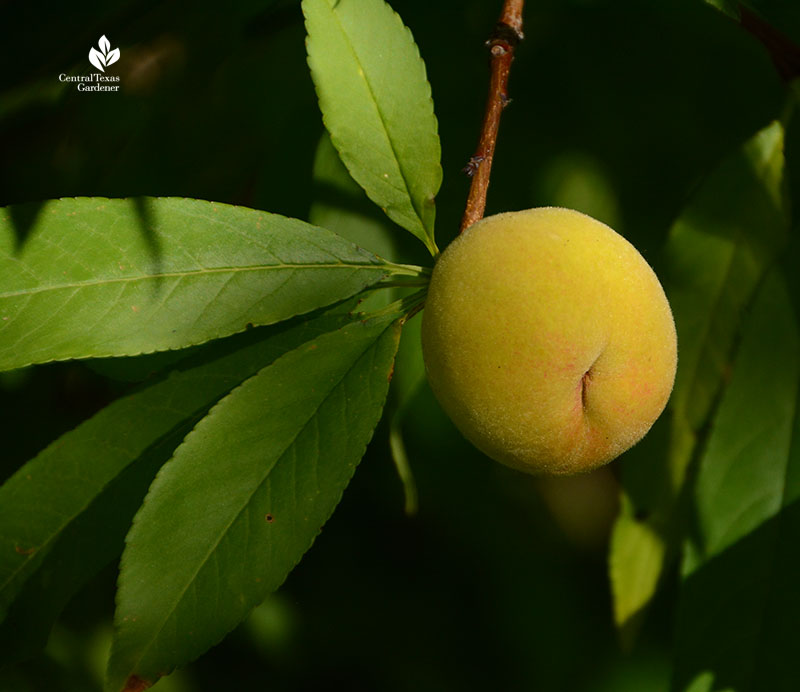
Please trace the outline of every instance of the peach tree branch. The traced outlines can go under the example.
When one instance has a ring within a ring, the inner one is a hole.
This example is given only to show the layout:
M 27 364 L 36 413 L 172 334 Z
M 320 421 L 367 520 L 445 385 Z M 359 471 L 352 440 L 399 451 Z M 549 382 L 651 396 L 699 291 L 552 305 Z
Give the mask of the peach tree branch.
M 513 60 L 516 46 L 523 39 L 522 24 L 522 16 L 524 0 L 505 0 L 502 12 L 493 32 L 487 43 L 490 53 L 490 86 L 480 139 L 477 149 L 464 170 L 472 179 L 470 190 L 461 226 L 462 232 L 476 221 L 483 217 L 492 164 L 502 111 L 509 102 L 507 88 L 511 64 Z

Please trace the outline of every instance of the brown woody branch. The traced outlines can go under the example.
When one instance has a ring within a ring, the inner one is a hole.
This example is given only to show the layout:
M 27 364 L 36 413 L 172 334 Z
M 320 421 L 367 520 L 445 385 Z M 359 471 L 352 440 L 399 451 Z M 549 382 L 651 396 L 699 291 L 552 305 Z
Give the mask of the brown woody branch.
M 761 42 L 768 51 L 773 63 L 784 81 L 788 83 L 800 76 L 800 47 L 787 36 L 770 25 L 754 12 L 740 4 L 739 9 L 741 26 Z
M 507 84 L 516 46 L 523 37 L 522 28 L 522 15 L 524 0 L 505 0 L 501 15 L 493 33 L 487 43 L 490 53 L 490 67 L 491 73 L 489 91 L 480 140 L 476 151 L 464 171 L 473 178 L 461 226 L 462 232 L 476 221 L 483 217 L 492 164 L 502 110 L 509 102 L 507 91 Z

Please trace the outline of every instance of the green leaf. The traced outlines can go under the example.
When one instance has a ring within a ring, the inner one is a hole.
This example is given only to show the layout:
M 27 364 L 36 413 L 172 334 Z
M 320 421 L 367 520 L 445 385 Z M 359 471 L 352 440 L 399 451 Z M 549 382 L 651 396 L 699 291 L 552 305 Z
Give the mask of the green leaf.
M 418 237 L 434 256 L 438 251 L 434 242 L 435 198 L 441 184 L 440 146 L 430 89 L 424 65 L 412 36 L 399 17 L 383 0 L 303 0 L 308 36 L 307 47 L 310 66 L 326 128 L 345 165 L 370 198 L 394 221 Z
M 627 652 L 631 650 L 643 620 L 645 608 L 656 591 L 657 582 L 664 564 L 666 545 L 663 535 L 654 528 L 651 522 L 636 520 L 629 498 L 623 495 L 623 506 L 612 530 L 609 558 L 609 569 L 614 599 L 614 620 L 618 627 L 622 648 Z
M 695 433 L 706 422 L 727 370 L 741 317 L 767 267 L 787 240 L 788 214 L 783 194 L 784 156 L 784 131 L 780 123 L 774 122 L 746 143 L 741 152 L 722 166 L 705 184 L 694 202 L 682 215 L 671 231 L 666 253 L 669 267 L 668 291 L 678 330 L 681 362 L 671 403 L 675 424 Z M 686 459 L 675 464 L 674 476 L 676 486 L 682 482 Z
M 4 601 L 16 591 L 16 595 L 0 625 L 0 666 L 20 661 L 33 656 L 46 645 L 53 623 L 74 594 L 105 566 L 121 554 L 127 529 L 159 467 L 170 458 L 171 454 L 191 428 L 195 418 L 189 418 L 153 444 L 104 486 L 74 517 L 62 519 L 57 527 L 53 527 L 37 561 L 29 563 L 13 584 L 6 585 L 2 593 Z M 37 480 L 43 481 L 37 500 L 46 506 L 50 504 L 54 486 L 37 473 Z M 79 436 L 65 441 L 65 448 L 80 444 Z M 65 450 L 66 460 L 74 455 Z M 31 516 L 38 505 L 29 508 Z M 9 536 L 3 532 L 6 543 Z
M 409 269 L 394 267 L 330 232 L 293 219 L 237 207 L 188 199 L 113 200 L 86 198 L 47 202 L 40 210 L 28 237 L 17 247 L 11 208 L 0 211 L 0 370 L 54 360 L 135 354 L 184 347 L 242 331 L 249 325 L 267 325 L 344 299 L 396 272 L 409 273 Z
M 735 155 L 724 162 L 705 182 L 670 231 L 666 251 L 668 278 L 666 285 L 678 332 L 679 360 L 676 382 L 669 406 L 672 430 L 669 451 L 662 468 L 651 468 L 645 476 L 623 466 L 623 483 L 627 496 L 612 540 L 610 560 L 615 619 L 625 641 L 631 642 L 644 610 L 656 591 L 663 569 L 680 544 L 683 528 L 682 494 L 686 473 L 698 443 L 698 437 L 713 410 L 728 371 L 741 316 L 770 263 L 787 240 L 788 215 L 783 193 L 784 159 L 784 129 L 776 121 L 752 137 Z M 640 552 L 643 539 L 649 549 Z
M 677 629 L 675 689 L 695 692 L 730 689 L 740 692 L 796 690 L 797 686 L 796 656 L 797 624 L 800 619 L 800 599 L 797 594 L 800 570 L 797 548 L 800 531 L 800 333 L 782 278 L 773 272 L 764 283 L 745 326 L 740 351 L 728 386 L 723 397 L 699 469 L 695 492 L 696 518 L 680 596 Z
M 154 682 L 159 676 L 202 653 L 238 624 L 269 592 L 279 586 L 310 545 L 337 504 L 369 440 L 381 414 L 400 333 L 400 314 L 366 319 L 325 335 L 281 357 L 222 400 L 185 440 L 158 475 L 132 527 L 123 556 L 117 602 L 116 635 L 109 667 L 108 690 L 117 691 L 128 685 Z
M 222 396 L 280 356 L 306 342 L 353 321 L 345 304 L 323 313 L 242 334 L 228 340 L 204 346 L 202 352 L 159 382 L 114 402 L 74 430 L 64 435 L 25 465 L 0 488 L 0 621 L 14 600 L 21 599 L 0 630 L 0 639 L 9 643 L 0 659 L 15 658 L 40 644 L 67 599 L 101 567 L 119 554 L 131 519 L 160 463 L 167 460 L 194 423 Z

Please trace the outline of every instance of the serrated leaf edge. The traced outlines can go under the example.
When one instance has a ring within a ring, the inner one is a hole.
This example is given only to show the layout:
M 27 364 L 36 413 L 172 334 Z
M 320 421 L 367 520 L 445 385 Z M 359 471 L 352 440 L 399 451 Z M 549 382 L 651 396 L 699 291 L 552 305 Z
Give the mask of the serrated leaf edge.
M 394 221 L 420 239 L 434 258 L 440 253 L 434 239 L 435 208 L 432 204 L 430 229 L 425 222 L 424 215 L 412 193 L 409 183 L 388 130 L 385 119 L 357 53 L 353 49 L 349 39 L 347 43 L 355 61 L 359 65 L 360 73 L 366 86 L 386 140 L 392 153 L 397 170 L 404 184 L 405 190 L 417 223 L 401 223 L 401 219 L 407 219 L 407 216 L 383 207 L 380 200 L 361 183 L 348 162 L 350 153 L 330 127 L 325 109 L 321 108 L 323 122 L 339 155 L 352 177 L 363 189 L 371 201 L 375 204 Z M 427 88 L 426 103 L 430 103 L 439 153 L 435 188 L 432 193 L 431 203 L 440 189 L 443 177 L 443 170 L 441 164 L 441 147 L 438 131 L 438 119 L 435 114 L 431 85 L 427 75 L 427 68 L 411 31 L 403 22 L 401 17 L 389 4 L 385 3 L 410 40 L 416 57 L 421 64 L 423 80 Z M 314 40 L 308 32 L 308 19 L 306 18 L 307 37 L 306 42 L 309 67 L 313 75 L 316 71 L 311 63 L 311 54 L 308 48 Z M 329 0 L 322 0 L 327 3 L 344 36 L 348 35 Z M 316 94 L 320 105 L 325 101 L 316 80 L 313 80 Z
M 226 395 L 221 398 L 209 409 L 207 413 L 186 436 L 183 441 L 175 450 L 171 459 L 164 464 L 157 474 L 143 502 L 143 506 L 147 503 L 153 488 L 163 474 L 171 472 L 170 465 L 177 455 L 182 447 L 188 443 L 189 439 L 197 433 L 198 428 L 215 415 L 217 408 L 224 404 L 227 398 L 235 394 L 237 390 L 245 386 L 264 372 L 284 358 L 302 349 L 307 347 L 310 342 L 306 343 L 284 354 L 274 361 L 257 372 L 239 385 L 230 390 Z M 354 361 L 352 365 L 346 371 L 341 380 L 337 381 L 330 389 L 320 404 L 320 406 L 326 401 L 331 392 L 338 387 L 359 360 L 382 338 L 389 329 L 396 328 L 399 337 L 401 325 L 402 327 L 403 317 L 396 317 L 395 319 L 387 320 L 386 328 L 376 338 Z M 128 539 L 138 522 L 140 517 L 139 513 L 137 512 L 128 535 L 125 540 L 126 546 L 121 559 L 118 583 L 118 587 L 116 592 L 115 603 L 119 608 L 119 595 L 126 576 L 125 568 L 127 551 Z M 206 563 L 208 558 L 224 536 L 228 529 L 249 504 L 249 499 L 222 533 L 209 552 L 207 557 L 201 562 L 199 567 L 194 576 L 195 577 Z M 358 456 L 358 460 L 353 465 L 352 471 L 348 481 L 352 476 L 366 449 L 373 437 L 375 428 L 373 428 L 365 443 L 361 452 Z M 313 544 L 316 538 L 314 534 L 306 547 L 300 554 L 298 558 L 287 572 L 284 581 L 291 571 L 300 561 Z M 258 487 L 260 487 L 277 464 L 279 463 L 286 451 L 286 449 L 275 461 L 266 473 Z M 142 651 L 137 660 L 137 665 L 143 658 L 155 641 L 155 636 L 148 646 Z M 173 610 L 164 618 L 156 635 L 161 632 L 172 614 Z M 293 442 L 305 428 L 309 421 L 313 419 L 316 412 L 305 422 L 293 439 Z M 226 632 L 209 645 L 208 649 L 214 646 L 220 642 L 227 636 L 228 632 Z M 347 484 L 345 484 L 334 505 L 334 509 L 338 504 L 342 497 Z M 138 674 L 132 669 L 127 675 L 126 680 Z M 107 675 L 107 685 L 111 682 L 111 673 L 110 666 Z M 385 405 L 386 397 L 388 395 L 388 387 L 381 407 L 381 411 Z M 178 600 L 179 602 L 192 580 L 190 580 Z M 340 331 L 353 324 L 352 323 L 334 331 Z M 120 628 L 115 622 L 115 632 Z M 182 664 L 176 663 L 173 668 Z M 151 684 L 156 682 L 154 679 Z M 291 443 L 287 448 L 291 447 Z

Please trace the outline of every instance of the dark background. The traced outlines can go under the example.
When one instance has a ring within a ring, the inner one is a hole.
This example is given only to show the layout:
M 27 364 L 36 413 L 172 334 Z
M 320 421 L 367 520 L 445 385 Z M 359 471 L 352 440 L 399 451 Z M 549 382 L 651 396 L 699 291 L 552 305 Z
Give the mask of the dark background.
M 387 426 L 382 425 L 341 504 L 313 547 L 282 588 L 224 643 L 159 686 L 165 690 L 543 690 L 549 692 L 658 691 L 668 689 L 674 590 L 669 583 L 657 600 L 634 652 L 621 653 L 613 627 L 605 555 L 617 501 L 619 462 L 590 476 L 550 481 L 529 478 L 488 461 L 460 438 L 424 387 L 412 405 L 405 438 L 421 498 L 418 517 L 405 517 L 401 487 L 388 454 Z M 322 125 L 305 59 L 303 22 L 298 2 L 0 2 L 0 206 L 67 196 L 184 196 L 223 201 L 306 219 L 316 191 L 310 172 Z M 669 226 L 698 182 L 727 153 L 780 113 L 785 92 L 764 48 L 738 25 L 699 0 L 672 0 L 643 7 L 639 0 L 548 0 L 527 3 L 525 33 L 511 76 L 511 104 L 503 118 L 487 213 L 551 204 L 570 206 L 594 215 L 627 236 L 655 267 Z M 501 0 L 395 1 L 393 6 L 412 30 L 429 69 L 443 150 L 444 183 L 438 199 L 437 237 L 440 248 L 456 233 L 469 182 L 460 171 L 476 146 L 488 79 L 484 42 L 498 16 Z M 0 474 L 5 477 L 55 438 L 129 388 L 78 362 L 39 367 L 0 376 Z M 0 692 L 97 690 L 109 641 L 115 576 L 113 564 L 72 602 L 40 659 L 0 672 Z M 122 57 L 108 72 L 122 77 L 120 93 L 79 93 L 57 75 L 94 73 L 86 55 L 104 33 Z M 658 428 L 621 463 L 644 464 L 660 439 Z M 421 244 L 404 235 L 403 260 L 429 264 Z

